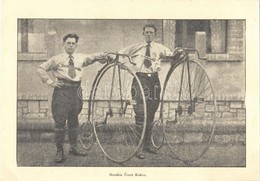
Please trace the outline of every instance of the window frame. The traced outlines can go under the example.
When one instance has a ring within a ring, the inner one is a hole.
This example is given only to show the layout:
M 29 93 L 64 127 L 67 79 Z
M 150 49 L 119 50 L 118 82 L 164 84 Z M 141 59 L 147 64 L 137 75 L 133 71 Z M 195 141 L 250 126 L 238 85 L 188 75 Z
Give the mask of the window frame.
M 32 34 L 34 33 L 33 29 L 34 29 L 33 21 L 37 19 L 19 19 L 18 17 L 17 22 L 17 60 L 20 61 L 42 61 L 47 59 L 47 53 L 45 35 L 46 33 L 44 32 L 39 34 L 43 34 L 44 36 L 44 51 L 38 52 L 29 52 L 29 36 L 30 32 Z M 20 42 L 19 39 L 19 33 L 20 35 Z M 20 46 L 20 51 L 19 48 L 19 44 Z

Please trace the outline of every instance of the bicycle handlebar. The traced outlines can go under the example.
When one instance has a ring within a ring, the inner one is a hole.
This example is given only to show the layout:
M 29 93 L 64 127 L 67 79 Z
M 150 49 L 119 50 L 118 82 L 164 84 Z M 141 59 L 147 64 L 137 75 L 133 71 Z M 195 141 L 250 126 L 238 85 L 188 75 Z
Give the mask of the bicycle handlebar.
M 175 48 L 174 52 L 177 51 L 182 54 L 178 59 L 187 58 L 188 58 L 188 54 L 191 52 L 195 52 L 197 54 L 197 58 L 201 60 L 205 60 L 205 58 L 200 57 L 198 50 L 194 48 L 182 48 L 179 47 Z M 132 59 L 129 55 L 116 52 L 109 52 L 106 54 L 110 55 L 108 54 L 112 55 L 116 55 L 115 61 L 118 61 L 120 56 L 123 57 L 127 57 L 130 63 L 134 65 L 136 65 L 136 63 L 134 63 Z M 173 56 L 163 56 L 162 59 L 164 58 L 168 59 L 172 59 L 176 58 L 175 55 L 171 55 Z M 145 57 L 151 60 L 153 60 L 153 59 L 149 57 Z
M 197 49 L 193 48 L 183 48 L 184 51 L 189 52 L 195 52 L 197 55 L 198 59 L 203 60 L 205 60 L 205 58 L 200 57 L 200 55 Z
M 134 63 L 132 59 L 129 55 L 116 52 L 110 52 L 106 54 L 110 55 L 108 54 L 112 55 L 116 55 L 115 61 L 118 61 L 120 56 L 123 57 L 127 57 L 130 63 L 134 65 L 136 65 L 136 63 Z
M 178 53 L 181 54 L 179 58 L 188 58 L 188 54 L 191 52 L 195 52 L 197 55 L 198 59 L 203 60 L 205 60 L 205 58 L 200 57 L 198 50 L 193 48 L 183 48 L 177 47 L 174 51 L 174 52 L 177 51 L 176 54 Z M 176 58 L 175 55 L 170 55 L 172 56 L 164 56 L 165 58 L 172 59 Z

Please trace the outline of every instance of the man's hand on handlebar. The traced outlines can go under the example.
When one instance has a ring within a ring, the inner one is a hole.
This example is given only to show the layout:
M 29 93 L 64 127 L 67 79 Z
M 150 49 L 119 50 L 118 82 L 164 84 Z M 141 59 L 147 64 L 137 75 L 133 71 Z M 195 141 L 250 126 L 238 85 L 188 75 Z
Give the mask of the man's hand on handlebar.
M 110 61 L 112 61 L 116 59 L 116 55 L 108 54 L 107 55 L 107 59 Z
M 113 59 L 114 61 L 116 56 L 109 53 L 104 52 L 104 55 L 103 53 L 102 58 L 98 59 L 99 63 L 103 64 L 111 62 L 113 62 Z
M 159 55 L 160 59 L 167 59 L 167 56 L 161 52 Z
M 173 51 L 173 58 L 174 60 L 178 60 L 183 59 L 188 57 L 187 52 L 183 49 L 179 47 L 176 47 Z
M 105 57 L 106 61 L 105 63 L 109 62 L 113 62 L 116 58 L 116 55 L 114 55 L 110 53 L 106 53 Z
M 162 53 L 160 55 L 160 59 L 163 59 L 168 60 L 172 63 L 174 63 L 174 62 L 188 58 L 188 56 L 187 52 L 183 49 L 179 47 L 176 47 L 173 51 L 172 55 L 166 55 Z
M 116 52 L 111 52 L 107 53 L 108 52 L 104 53 L 103 58 L 100 62 L 100 59 L 99 62 L 104 64 L 105 63 L 109 63 L 118 62 L 121 56 L 122 59 L 123 58 L 127 58 L 130 63 L 134 65 L 136 65 L 132 60 L 132 58 L 128 55 Z M 121 63 L 123 63 L 122 61 Z

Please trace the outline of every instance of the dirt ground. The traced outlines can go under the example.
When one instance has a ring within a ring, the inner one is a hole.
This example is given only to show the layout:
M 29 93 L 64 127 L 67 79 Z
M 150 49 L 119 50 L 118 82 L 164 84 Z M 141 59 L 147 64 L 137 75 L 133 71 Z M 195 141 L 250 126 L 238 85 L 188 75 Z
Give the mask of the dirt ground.
M 176 159 L 170 151 L 167 145 L 163 146 L 159 151 L 158 155 L 146 154 L 146 159 L 140 160 L 134 157 L 128 161 L 122 164 L 115 163 L 106 159 L 104 155 L 96 142 L 89 151 L 87 157 L 79 157 L 73 156 L 68 154 L 69 145 L 66 143 L 64 147 L 65 154 L 65 158 L 64 163 L 58 164 L 53 161 L 56 151 L 54 141 L 51 139 L 42 140 L 39 142 L 34 142 L 19 138 L 17 144 L 17 165 L 22 167 L 26 166 L 53 167 L 51 166 L 60 167 L 58 166 L 65 167 L 246 167 L 246 146 L 241 144 L 237 145 L 227 144 L 212 144 L 204 156 L 199 160 L 188 165 L 181 162 Z

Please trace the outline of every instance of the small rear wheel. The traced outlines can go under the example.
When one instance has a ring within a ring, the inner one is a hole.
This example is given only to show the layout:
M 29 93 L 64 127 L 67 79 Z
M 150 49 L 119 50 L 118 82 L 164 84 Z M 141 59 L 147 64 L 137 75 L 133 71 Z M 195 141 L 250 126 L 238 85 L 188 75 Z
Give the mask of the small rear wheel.
M 92 146 L 94 141 L 94 135 L 92 125 L 93 124 L 89 121 L 85 122 L 83 122 L 80 127 L 79 132 L 79 138 L 80 142 L 84 149 L 88 150 L 91 149 Z
M 164 144 L 165 138 L 163 129 L 163 125 L 161 121 L 162 120 L 157 120 L 153 122 L 152 133 L 152 138 L 151 136 L 152 143 L 155 148 L 160 149 Z

